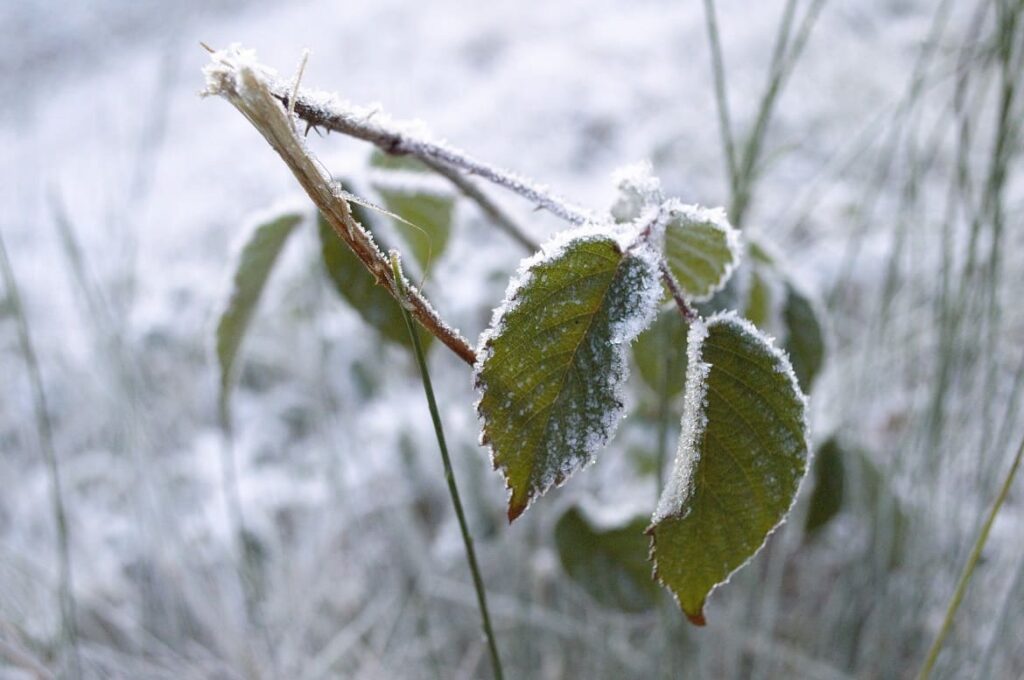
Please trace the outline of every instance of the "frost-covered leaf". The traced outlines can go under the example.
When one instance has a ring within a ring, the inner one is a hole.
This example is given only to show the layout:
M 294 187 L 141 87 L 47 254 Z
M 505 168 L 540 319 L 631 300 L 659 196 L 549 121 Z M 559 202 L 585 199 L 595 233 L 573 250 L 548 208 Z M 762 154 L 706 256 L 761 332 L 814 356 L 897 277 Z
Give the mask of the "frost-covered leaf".
M 694 623 L 703 624 L 703 607 L 708 594 L 746 563 L 760 548 L 789 511 L 806 470 L 808 450 L 807 443 L 806 402 L 787 359 L 756 328 L 731 313 L 692 323 L 688 338 L 688 373 L 680 442 L 672 474 L 662 494 L 649 529 L 657 579 L 674 593 L 684 612 Z
M 695 206 L 687 206 L 679 204 L 674 210 L 665 230 L 665 258 L 671 271 L 685 294 L 693 301 L 707 300 L 727 282 L 740 259 L 739 236 L 726 219 L 723 211 L 706 209 Z
M 436 194 L 428 192 L 410 192 L 388 189 L 378 186 L 376 188 L 388 210 L 403 218 L 406 222 L 395 220 L 395 225 L 422 269 L 426 270 L 432 262 L 437 260 L 443 252 L 449 240 L 455 201 L 452 196 Z
M 842 509 L 845 485 L 845 468 L 844 453 L 833 436 L 819 447 L 814 458 L 813 473 L 814 486 L 811 495 L 805 525 L 806 534 L 814 534 L 830 522 Z
M 496 310 L 490 327 L 481 337 L 474 382 L 481 395 L 477 407 L 482 423 L 481 443 L 490 445 L 495 469 L 500 469 L 511 492 L 508 510 L 510 522 L 520 515 L 534 498 L 588 463 L 613 434 L 624 409 L 620 394 L 629 369 L 626 354 L 629 342 L 650 323 L 661 295 L 655 254 L 642 247 L 627 253 L 613 237 L 586 231 L 560 236 L 538 254 L 522 263 L 519 276 L 511 281 L 503 304 Z
M 787 332 L 784 346 L 789 355 L 795 372 L 804 391 L 809 393 L 824 361 L 825 343 L 824 334 L 819 315 L 809 298 L 798 290 L 792 283 L 787 282 L 785 288 L 786 297 L 782 313 Z
M 559 520 L 555 528 L 555 537 L 561 564 L 568 575 L 597 601 L 606 606 L 632 612 L 640 612 L 651 608 L 658 602 L 658 588 L 651 578 L 651 567 L 647 558 L 648 546 L 644 532 L 648 519 L 641 515 L 617 527 L 603 528 L 592 525 L 580 510 L 574 507 L 568 510 Z
M 638 218 L 646 208 L 659 205 L 663 200 L 660 182 L 653 174 L 653 170 L 650 163 L 644 162 L 618 169 L 613 177 L 617 190 L 616 198 L 610 209 L 610 213 L 613 219 L 619 223 L 629 222 Z
M 216 351 L 220 369 L 220 388 L 219 404 L 221 420 L 227 422 L 231 387 L 241 344 L 271 271 L 289 237 L 301 220 L 301 215 L 296 213 L 286 213 L 257 225 L 248 238 L 241 251 L 233 278 L 230 296 L 226 305 L 219 318 L 216 330 Z
M 668 396 L 672 397 L 682 392 L 685 386 L 686 368 L 687 327 L 677 309 L 673 308 L 660 313 L 650 327 L 642 333 L 632 347 L 633 356 L 640 377 L 658 395 L 664 387 Z
M 366 322 L 380 333 L 382 337 L 394 343 L 409 346 L 411 342 L 405 320 L 395 300 L 383 286 L 377 284 L 360 260 L 338 236 L 321 214 L 318 219 L 318 229 L 321 245 L 322 260 L 327 274 L 335 289 L 345 301 L 349 303 Z M 360 224 L 369 227 L 372 223 L 366 211 L 358 204 L 350 204 L 353 216 Z M 420 337 L 427 348 L 433 336 L 421 331 Z M 375 235 L 379 245 L 383 246 Z

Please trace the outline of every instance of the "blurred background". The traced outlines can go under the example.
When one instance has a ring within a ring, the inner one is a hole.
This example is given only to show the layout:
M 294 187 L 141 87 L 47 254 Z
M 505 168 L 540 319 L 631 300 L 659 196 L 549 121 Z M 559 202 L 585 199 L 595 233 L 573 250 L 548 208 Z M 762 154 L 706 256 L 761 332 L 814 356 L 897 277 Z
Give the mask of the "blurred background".
M 287 78 L 310 47 L 303 83 L 408 120 L 421 119 L 439 137 L 601 211 L 614 201 L 614 169 L 648 159 L 669 196 L 728 209 L 735 224 L 776 256 L 782 284 L 804 293 L 812 320 L 762 311 L 762 324 L 784 341 L 812 327 L 811 423 L 818 457 L 791 519 L 758 556 L 708 601 L 706 628 L 694 628 L 630 559 L 646 542 L 615 530 L 644 523 L 657 499 L 658 462 L 672 457 L 680 404 L 632 371 L 627 417 L 597 463 L 545 497 L 510 528 L 504 521 L 505 490 L 478 441 L 472 384 L 467 368 L 435 342 L 429 360 L 508 675 L 519 678 L 913 678 L 942 620 L 960 572 L 1023 434 L 1024 310 L 1022 137 L 1024 69 L 1024 5 L 1016 0 L 793 0 L 488 2 L 381 0 L 352 2 L 8 0 L 0 5 L 0 230 L 6 254 L 0 306 L 0 678 L 479 678 L 490 673 L 472 589 L 415 364 L 407 346 L 384 337 L 324 274 L 312 208 L 283 164 L 244 118 L 222 99 L 200 99 L 205 50 L 242 42 Z M 936 669 L 936 678 L 1024 676 L 1024 493 L 1018 480 L 998 518 Z M 466 199 L 451 197 L 445 243 L 433 242 L 425 288 L 444 315 L 475 343 L 525 251 Z M 219 423 L 214 328 L 229 293 L 240 242 L 285 205 L 305 215 L 273 271 L 241 351 L 230 429 Z M 308 142 L 331 172 L 372 193 L 381 181 L 362 142 L 310 132 Z M 496 187 L 484 188 L 537 242 L 564 226 Z M 750 272 L 712 303 L 752 315 Z M 730 171 L 718 92 L 726 102 L 737 171 Z

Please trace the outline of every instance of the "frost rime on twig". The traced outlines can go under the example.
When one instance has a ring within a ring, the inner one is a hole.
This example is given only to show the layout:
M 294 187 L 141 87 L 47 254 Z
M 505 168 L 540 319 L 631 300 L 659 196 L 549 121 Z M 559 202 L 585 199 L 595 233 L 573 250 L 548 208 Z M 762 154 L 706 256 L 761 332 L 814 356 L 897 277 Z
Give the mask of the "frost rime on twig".
M 451 175 L 440 170 L 439 165 L 453 172 L 475 175 L 507 189 L 571 224 L 580 225 L 595 221 L 593 213 L 558 196 L 545 187 L 519 175 L 479 160 L 450 145 L 429 139 L 426 135 L 410 132 L 411 125 L 403 125 L 392 122 L 376 109 L 370 110 L 357 108 L 328 93 L 299 90 L 294 97 L 287 83 L 271 77 L 266 80 L 270 92 L 310 126 L 337 132 L 372 143 L 387 154 L 413 156 L 451 179 Z
M 208 85 L 203 95 L 218 95 L 229 101 L 248 119 L 287 164 L 299 182 L 340 238 L 344 240 L 380 284 L 398 299 L 396 283 L 390 263 L 377 246 L 372 237 L 354 218 L 340 187 L 329 177 L 295 132 L 279 97 L 272 92 L 273 74 L 257 62 L 253 52 L 232 47 L 212 54 L 211 62 L 204 69 Z M 438 338 L 469 365 L 475 364 L 476 358 L 474 350 L 462 336 L 444 322 L 422 294 L 411 283 L 405 282 L 412 315 L 430 332 Z

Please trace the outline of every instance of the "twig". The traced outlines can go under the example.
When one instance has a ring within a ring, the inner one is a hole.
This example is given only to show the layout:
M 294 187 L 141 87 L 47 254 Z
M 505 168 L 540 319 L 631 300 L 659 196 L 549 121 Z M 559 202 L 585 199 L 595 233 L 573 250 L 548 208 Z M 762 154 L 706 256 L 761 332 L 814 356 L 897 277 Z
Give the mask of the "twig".
M 479 208 L 494 221 L 495 225 L 523 246 L 527 251 L 532 252 L 539 250 L 539 244 L 529 237 L 519 225 L 468 178 L 457 170 L 446 164 L 438 162 L 432 158 L 420 158 L 423 163 L 447 179 L 468 198 L 476 203 Z
M 285 83 L 266 76 L 265 82 L 271 93 L 311 127 L 319 127 L 372 143 L 387 154 L 413 156 L 437 169 L 438 165 L 446 166 L 454 172 L 476 175 L 513 192 L 556 216 L 573 224 L 579 225 L 594 221 L 595 217 L 591 211 L 569 202 L 530 180 L 472 157 L 450 146 L 418 137 L 393 125 L 389 125 L 362 112 L 346 108 L 337 101 L 302 90 L 294 97 Z
M 445 478 L 460 528 L 468 564 L 471 572 L 494 673 L 495 680 L 503 680 L 503 671 L 489 615 L 486 598 L 486 593 L 477 560 L 446 444 L 443 428 L 422 346 L 405 302 L 407 292 L 397 250 L 390 253 L 394 277 L 397 282 L 399 301 L 413 345 L 443 464 Z
M 353 217 L 348 203 L 344 198 L 340 188 L 326 173 L 317 159 L 310 153 L 296 133 L 279 96 L 272 91 L 273 86 L 265 70 L 248 55 L 237 48 L 216 53 L 205 70 L 208 85 L 204 95 L 220 95 L 238 109 L 262 135 L 283 160 L 339 237 L 345 242 L 380 284 L 398 299 L 396 283 L 391 266 L 370 235 Z M 475 351 L 458 332 L 447 325 L 418 290 L 406 282 L 408 290 L 407 301 L 412 315 L 426 329 L 469 365 L 476 364 Z M 296 100 L 296 111 L 301 117 L 302 95 Z

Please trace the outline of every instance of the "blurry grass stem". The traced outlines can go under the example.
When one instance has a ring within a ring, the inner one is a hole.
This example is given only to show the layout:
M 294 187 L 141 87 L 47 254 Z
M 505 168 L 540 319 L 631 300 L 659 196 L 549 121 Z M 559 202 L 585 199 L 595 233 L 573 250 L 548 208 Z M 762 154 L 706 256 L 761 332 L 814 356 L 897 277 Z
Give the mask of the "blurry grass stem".
M 427 364 L 421 343 L 406 302 L 407 286 L 401 267 L 398 251 L 392 250 L 390 256 L 398 300 L 411 338 L 443 463 L 445 478 L 458 521 L 465 549 L 467 561 L 471 572 L 494 673 L 495 680 L 503 680 L 503 671 L 487 607 L 486 594 L 456 482 L 447 447 L 441 419 L 434 394 Z
M 765 138 L 779 95 L 800 58 L 826 0 L 812 0 L 797 27 L 797 0 L 787 0 L 778 29 L 769 68 L 768 83 L 760 101 L 754 124 L 740 149 L 736 148 L 728 104 L 726 76 L 714 0 L 704 0 L 704 8 L 711 53 L 712 68 L 720 129 L 732 196 L 728 214 L 733 225 L 742 228 L 746 212 L 751 202 L 760 164 Z
M 952 626 L 955 615 L 962 601 L 988 538 L 996 517 L 1006 499 L 1024 455 L 1024 440 L 1022 440 L 986 520 L 982 526 L 957 585 L 938 633 L 930 648 L 917 680 L 925 680 L 929 677 L 941 651 L 944 642 Z
M 82 674 L 78 643 L 76 604 L 73 590 L 73 577 L 67 516 L 61 486 L 59 465 L 53 440 L 53 429 L 41 372 L 14 272 L 8 256 L 3 238 L 0 233 L 0 268 L 16 323 L 19 343 L 33 394 L 33 405 L 39 442 L 49 474 L 52 510 L 56 527 L 59 568 L 59 604 L 61 615 L 62 633 L 68 645 L 69 655 L 67 672 L 69 677 L 79 678 Z

